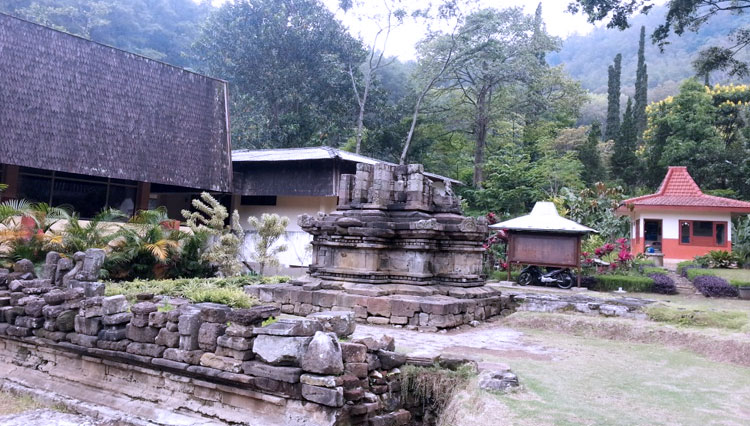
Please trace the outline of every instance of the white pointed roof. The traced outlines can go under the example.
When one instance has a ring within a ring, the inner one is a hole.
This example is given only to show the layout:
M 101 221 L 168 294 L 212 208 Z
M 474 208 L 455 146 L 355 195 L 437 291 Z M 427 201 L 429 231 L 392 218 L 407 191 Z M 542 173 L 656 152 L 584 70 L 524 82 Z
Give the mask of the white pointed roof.
M 536 203 L 530 214 L 495 224 L 491 225 L 490 228 L 524 231 L 543 232 L 570 233 L 582 233 L 597 232 L 597 231 L 560 216 L 555 206 L 552 202 L 536 202 Z

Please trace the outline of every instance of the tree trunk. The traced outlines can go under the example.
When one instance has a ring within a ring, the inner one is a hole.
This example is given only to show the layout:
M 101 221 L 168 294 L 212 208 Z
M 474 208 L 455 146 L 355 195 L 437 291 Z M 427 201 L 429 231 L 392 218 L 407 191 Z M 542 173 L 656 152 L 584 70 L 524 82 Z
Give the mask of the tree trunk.
M 484 178 L 483 169 L 487 134 L 489 122 L 488 105 L 490 101 L 489 91 L 487 88 L 483 88 L 478 95 L 476 105 L 477 113 L 475 125 L 475 137 L 474 168 L 473 183 L 476 189 L 481 189 Z
M 356 146 L 356 154 L 360 154 L 362 137 L 363 125 L 363 121 L 365 110 L 365 106 L 367 101 L 369 90 L 371 83 L 371 72 L 366 80 L 362 99 L 361 99 L 358 118 L 357 123 Z
M 421 103 L 429 89 L 426 89 L 421 93 L 416 102 L 411 124 L 399 162 L 400 165 L 406 164 L 405 163 L 406 158 L 414 132 L 418 116 Z

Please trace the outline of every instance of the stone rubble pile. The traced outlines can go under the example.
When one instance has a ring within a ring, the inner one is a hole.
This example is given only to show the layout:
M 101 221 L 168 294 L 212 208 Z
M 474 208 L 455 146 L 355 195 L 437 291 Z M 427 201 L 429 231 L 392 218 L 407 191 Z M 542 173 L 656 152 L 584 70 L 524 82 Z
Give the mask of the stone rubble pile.
M 215 303 L 191 303 L 176 299 L 159 299 L 150 294 L 140 294 L 132 304 L 122 295 L 104 297 L 104 285 L 92 280 L 95 274 L 86 265 L 101 265 L 101 254 L 94 252 L 77 257 L 76 264 L 58 281 L 59 265 L 70 266 L 67 260 L 54 253 L 47 257 L 42 278 L 36 278 L 29 261 L 16 262 L 12 272 L 0 269 L 0 338 L 15 339 L 37 345 L 202 379 L 289 399 L 307 401 L 339 410 L 346 424 L 406 425 L 412 415 L 401 406 L 400 369 L 407 357 L 395 352 L 394 340 L 388 337 L 340 342 L 340 338 L 349 338 L 355 330 L 355 314 L 349 311 L 320 311 L 307 318 L 270 320 L 280 315 L 279 307 L 259 306 L 248 309 L 234 309 Z M 64 279 L 72 272 L 74 279 Z

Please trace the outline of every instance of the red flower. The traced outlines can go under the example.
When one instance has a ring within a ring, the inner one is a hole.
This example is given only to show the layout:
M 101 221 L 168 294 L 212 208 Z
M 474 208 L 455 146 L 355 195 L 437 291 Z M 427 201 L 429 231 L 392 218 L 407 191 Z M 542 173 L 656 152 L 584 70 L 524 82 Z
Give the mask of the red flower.
M 627 241 L 627 239 L 625 238 L 619 238 L 616 242 L 621 245 L 625 244 Z

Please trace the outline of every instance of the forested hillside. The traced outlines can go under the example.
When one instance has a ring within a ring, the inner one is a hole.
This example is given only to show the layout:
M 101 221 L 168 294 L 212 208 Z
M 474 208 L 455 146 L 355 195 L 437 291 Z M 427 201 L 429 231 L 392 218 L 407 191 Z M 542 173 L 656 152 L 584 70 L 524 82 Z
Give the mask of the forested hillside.
M 552 65 L 562 64 L 567 72 L 574 78 L 580 81 L 583 87 L 595 93 L 607 93 L 607 65 L 617 53 L 622 53 L 622 80 L 623 94 L 633 96 L 639 32 L 641 26 L 645 26 L 648 37 L 664 19 L 667 6 L 656 6 L 646 15 L 638 15 L 631 20 L 631 27 L 623 31 L 605 28 L 601 26 L 585 36 L 574 35 L 565 39 L 560 51 L 549 55 L 548 59 Z M 658 47 L 647 40 L 645 55 L 648 62 L 649 88 L 649 101 L 657 101 L 678 92 L 681 81 L 695 75 L 692 63 L 699 51 L 708 46 L 716 44 L 726 44 L 726 35 L 733 30 L 750 25 L 750 14 L 736 15 L 727 13 L 712 17 L 697 32 L 687 31 L 680 37 L 674 36 L 669 39 L 669 43 L 661 53 Z M 712 76 L 711 83 L 725 83 L 739 80 L 728 78 L 726 74 L 718 73 Z M 746 52 L 740 54 L 740 58 L 750 59 L 750 54 Z

